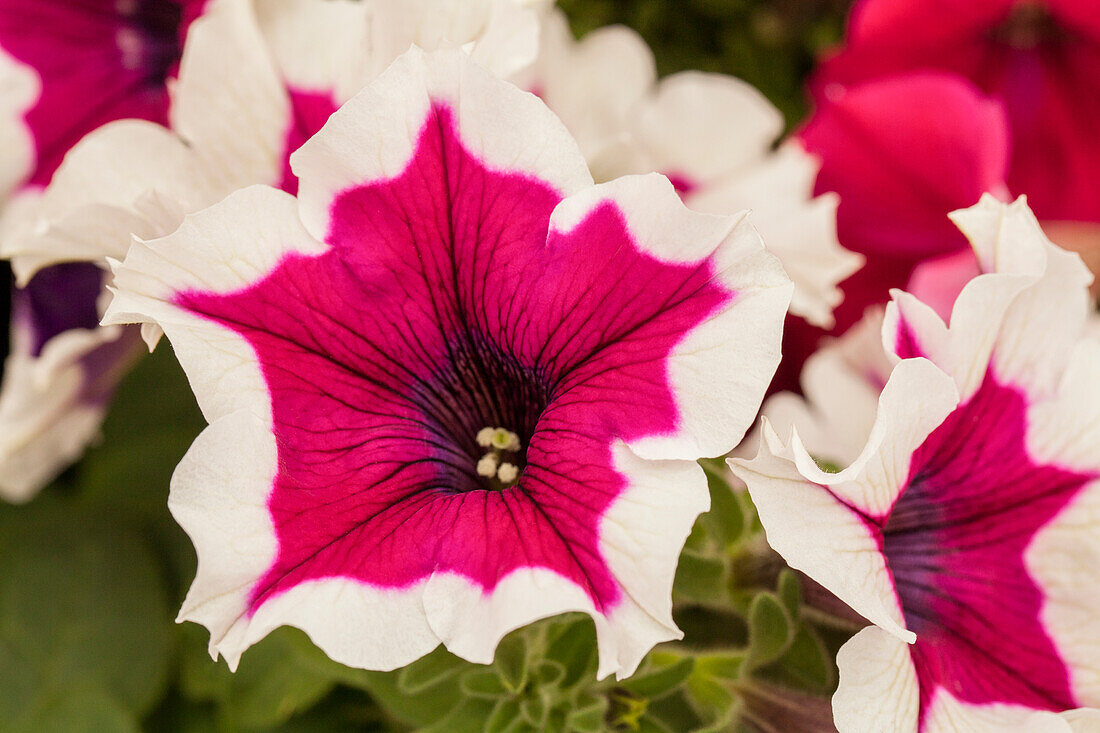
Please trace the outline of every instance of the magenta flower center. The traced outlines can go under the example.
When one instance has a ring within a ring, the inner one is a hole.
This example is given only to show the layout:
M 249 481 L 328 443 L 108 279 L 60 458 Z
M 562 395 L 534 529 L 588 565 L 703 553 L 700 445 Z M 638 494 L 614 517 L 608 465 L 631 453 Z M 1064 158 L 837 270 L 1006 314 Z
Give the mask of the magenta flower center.
M 1065 31 L 1059 26 L 1049 10 L 1039 3 L 1030 1 L 1020 3 L 1013 7 L 1008 16 L 1001 24 L 993 29 L 994 38 L 1016 50 L 1032 50 L 1049 43 L 1058 41 L 1064 37 Z
M 138 72 L 152 85 L 160 86 L 174 69 L 182 53 L 180 31 L 183 14 L 181 5 L 173 0 L 118 0 L 116 7 L 120 16 L 120 26 L 116 37 L 124 68 Z

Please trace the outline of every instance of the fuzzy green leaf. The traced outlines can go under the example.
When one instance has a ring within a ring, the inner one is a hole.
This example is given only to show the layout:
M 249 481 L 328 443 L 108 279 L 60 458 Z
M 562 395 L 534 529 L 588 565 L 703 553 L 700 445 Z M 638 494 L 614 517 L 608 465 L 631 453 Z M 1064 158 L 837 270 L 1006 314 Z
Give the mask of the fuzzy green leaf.
M 694 669 L 695 663 L 693 658 L 686 657 L 666 667 L 648 667 L 638 674 L 620 683 L 622 687 L 639 696 L 650 699 L 656 698 L 669 693 L 680 687 L 687 679 Z
M 773 593 L 761 592 L 754 597 L 749 610 L 749 653 L 746 662 L 752 669 L 769 664 L 779 658 L 786 650 L 794 637 L 795 629 L 785 607 Z

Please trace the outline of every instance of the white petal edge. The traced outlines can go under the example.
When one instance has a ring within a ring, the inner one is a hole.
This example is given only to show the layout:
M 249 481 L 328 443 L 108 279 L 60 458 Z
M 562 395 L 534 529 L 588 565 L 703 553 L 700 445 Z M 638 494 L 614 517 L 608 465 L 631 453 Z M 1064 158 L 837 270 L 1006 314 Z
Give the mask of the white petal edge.
M 1069 670 L 1073 691 L 1083 704 L 1100 706 L 1100 480 L 1093 480 L 1049 523 L 1034 537 L 1025 554 L 1027 570 L 1043 591 L 1045 597 L 1040 619 Z M 1100 475 L 1100 381 L 1097 376 L 1100 365 L 1100 341 L 1083 337 L 1072 353 L 1057 394 L 1053 399 L 1032 405 L 1028 413 L 1028 451 L 1034 461 L 1094 476 Z
M 836 659 L 841 679 L 832 700 L 835 724 L 839 733 L 917 733 L 920 714 L 919 686 L 908 646 L 880 629 L 870 627 L 860 631 L 840 649 Z M 925 711 L 920 730 L 924 733 L 1064 733 L 1095 731 L 1090 725 L 1096 722 L 1095 711 L 1085 709 L 1064 712 L 1059 714 L 1004 704 L 974 705 L 959 701 L 941 688 L 935 692 L 929 710 Z
M 771 145 L 781 135 L 785 123 L 782 114 L 753 86 L 733 76 L 696 71 L 685 71 L 670 75 L 661 80 L 632 117 L 632 141 L 644 150 L 651 170 L 684 175 L 695 182 L 704 184 L 735 172 L 761 160 L 770 153 Z
M 287 86 L 300 90 L 332 93 L 338 101 L 346 100 L 359 91 L 367 80 L 366 68 L 368 43 L 368 10 L 373 4 L 352 0 L 253 0 L 260 30 Z
M 212 203 L 219 193 L 207 184 L 192 151 L 166 128 L 137 119 L 111 122 L 86 136 L 70 150 L 49 185 L 21 217 L 20 228 L 4 241 L 2 254 L 10 259 L 20 282 L 25 283 L 41 268 L 64 261 L 102 262 L 108 257 L 123 257 L 133 235 L 149 238 L 165 234 L 177 226 L 183 212 Z
M 567 195 L 591 185 L 592 179 L 572 137 L 541 100 L 490 74 L 457 49 L 426 53 L 415 47 L 401 56 L 381 75 L 334 114 L 322 130 L 290 157 L 293 170 L 300 178 L 299 202 L 302 220 L 313 235 L 322 241 L 328 232 L 331 203 L 342 191 L 400 175 L 413 155 L 416 139 L 434 101 L 450 105 L 462 144 L 490 168 L 531 174 Z
M 295 197 L 267 186 L 254 186 L 236 192 L 214 206 L 187 217 L 177 231 L 159 240 L 133 243 L 124 262 L 115 264 L 114 297 L 104 314 L 103 324 L 154 322 L 169 336 L 208 423 L 241 409 L 247 409 L 270 426 L 270 405 L 266 386 L 251 346 L 238 334 L 179 308 L 171 302 L 175 294 L 189 290 L 226 293 L 245 287 L 267 275 L 289 254 L 316 255 L 328 249 L 310 236 L 299 222 Z
M 35 165 L 36 148 L 33 136 L 24 116 L 38 100 L 41 88 L 40 78 L 33 68 L 17 60 L 0 48 L 0 204 L 4 201 L 11 192 L 30 175 Z
M 269 426 L 247 411 L 240 411 L 215 420 L 197 439 L 173 474 L 169 507 L 175 519 L 193 540 L 199 559 L 198 571 L 177 620 L 199 622 L 211 631 L 210 650 L 212 657 L 224 656 L 230 668 L 235 670 L 244 651 L 280 625 L 300 627 L 332 660 L 355 667 L 382 670 L 399 668 L 430 652 L 440 642 L 426 624 L 422 603 L 423 582 L 406 589 L 380 589 L 347 579 L 333 578 L 304 582 L 267 600 L 249 615 L 249 592 L 276 559 L 277 542 L 267 506 L 277 462 L 275 441 Z
M 854 463 L 836 474 L 819 469 L 794 429 L 786 445 L 765 420 L 759 454 L 755 459 L 729 458 L 730 469 L 747 484 L 770 544 L 793 566 L 827 588 L 865 618 L 909 643 L 914 637 L 905 627 L 895 589 L 877 540 L 865 520 L 886 515 L 907 480 L 911 455 L 958 404 L 954 385 L 950 378 L 925 359 L 910 359 L 897 364 L 879 399 L 878 410 L 868 443 Z
M 882 310 L 872 312 L 837 341 L 825 345 L 808 359 L 800 377 L 804 397 L 788 392 L 773 395 L 765 401 L 762 412 L 779 436 L 788 435 L 796 428 L 804 447 L 814 458 L 828 461 L 838 467 L 845 467 L 858 459 L 869 439 L 875 422 L 881 390 L 877 378 L 888 379 L 889 369 L 882 371 L 880 363 L 886 361 L 880 343 Z
M 807 574 L 867 619 L 910 644 L 916 638 L 906 628 L 893 582 L 876 537 L 861 515 L 821 486 L 810 482 L 801 476 L 793 462 L 776 454 L 780 447 L 778 438 L 765 420 L 759 454 L 752 460 L 730 458 L 727 462 L 734 474 L 746 484 L 765 531 L 768 544 L 782 556 L 790 566 Z
M 950 215 L 971 242 L 985 273 L 968 282 L 955 302 L 948 329 L 931 308 L 907 294 L 896 292 L 887 312 L 883 346 L 893 353 L 902 322 L 908 325 L 922 352 L 954 377 L 965 400 L 980 386 L 990 365 L 1001 379 L 1021 387 L 1033 395 L 1049 395 L 1056 389 L 1064 365 L 1082 332 L 1089 309 L 1088 287 L 1093 278 L 1076 254 L 1059 249 L 1046 238 L 1022 197 L 1008 205 L 987 194 L 976 206 Z
M 497 76 L 505 78 L 531 64 L 537 56 L 540 26 L 538 6 L 546 4 L 545 0 L 375 0 L 369 4 L 370 35 L 367 44 L 369 57 L 366 61 L 367 78 L 374 78 L 413 44 L 428 51 L 446 48 L 460 48 L 469 54 L 473 60 Z
M 840 733 L 916 733 L 919 713 L 919 687 L 907 644 L 877 628 L 869 627 L 862 630 L 842 646 L 837 656 L 840 683 L 832 699 L 834 722 Z
M 839 198 L 832 193 L 814 197 L 813 189 L 820 163 L 796 142 L 788 141 L 762 160 L 730 176 L 703 186 L 685 197 L 689 207 L 710 213 L 725 213 L 742 209 L 751 209 L 753 223 L 760 231 L 769 250 L 778 257 L 795 285 L 790 312 L 821 328 L 832 328 L 833 310 L 844 298 L 838 284 L 862 267 L 863 256 L 843 248 L 839 243 L 836 226 L 836 214 Z
M 683 637 L 672 618 L 671 591 L 680 551 L 696 517 L 710 506 L 705 476 L 697 464 L 686 461 L 644 461 L 621 444 L 613 448 L 615 469 L 627 479 L 627 488 L 608 509 L 600 524 L 600 550 L 624 595 L 606 614 L 598 610 L 581 587 L 557 574 L 542 568 L 522 568 L 507 575 L 490 593 L 484 593 L 463 577 L 450 573 L 435 574 L 428 580 L 424 593 L 424 606 L 430 625 L 451 652 L 472 662 L 491 663 L 496 645 L 510 631 L 546 617 L 572 611 L 590 614 L 595 624 L 599 654 L 598 678 L 614 674 L 620 679 L 631 676 L 649 649 L 661 642 Z
M 573 134 L 590 165 L 599 174 L 615 175 L 625 172 L 616 156 L 627 142 L 628 130 L 638 107 L 657 82 L 656 61 L 648 46 L 638 33 L 624 26 L 606 26 L 592 31 L 579 40 L 575 40 L 564 12 L 554 7 L 543 17 L 538 58 L 533 67 L 513 79 L 521 88 L 536 91 Z

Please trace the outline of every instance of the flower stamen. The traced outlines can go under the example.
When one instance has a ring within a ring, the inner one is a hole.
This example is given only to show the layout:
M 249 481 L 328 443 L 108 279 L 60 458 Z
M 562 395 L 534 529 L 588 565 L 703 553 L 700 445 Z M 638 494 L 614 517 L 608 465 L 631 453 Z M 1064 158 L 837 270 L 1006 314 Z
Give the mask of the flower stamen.
M 522 446 L 519 437 L 516 433 L 500 427 L 486 427 L 477 432 L 475 439 L 478 445 L 490 450 L 478 460 L 476 468 L 478 475 L 488 479 L 496 479 L 500 484 L 492 488 L 507 488 L 515 483 L 520 472 L 513 456 L 505 454 L 517 454 Z

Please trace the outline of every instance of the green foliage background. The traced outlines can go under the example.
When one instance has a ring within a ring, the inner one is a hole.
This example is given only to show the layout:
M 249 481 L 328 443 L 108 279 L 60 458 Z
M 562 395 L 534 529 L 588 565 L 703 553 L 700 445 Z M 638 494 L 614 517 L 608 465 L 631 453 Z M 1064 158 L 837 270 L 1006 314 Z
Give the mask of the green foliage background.
M 126 379 L 106 423 L 103 442 L 27 507 L 0 506 L 0 732 L 267 731 L 395 730 L 460 731 L 604 731 L 759 730 L 761 720 L 786 720 L 784 730 L 799 729 L 784 706 L 803 711 L 807 721 L 828 713 L 822 702 L 835 684 L 833 656 L 849 630 L 824 623 L 802 600 L 799 580 L 768 554 L 748 500 L 731 492 L 716 469 L 711 472 L 714 509 L 699 522 L 685 550 L 676 584 L 677 620 L 688 636 L 684 643 L 656 649 L 631 680 L 596 682 L 592 623 L 581 616 L 554 619 L 514 633 L 501 646 L 494 666 L 470 665 L 440 650 L 398 673 L 354 671 L 328 661 L 299 631 L 281 629 L 246 653 L 236 674 L 208 658 L 204 628 L 171 623 L 196 569 L 193 549 L 165 509 L 171 471 L 205 424 L 166 341 Z M 817 54 L 839 39 L 847 0 L 561 0 L 579 34 L 608 23 L 625 23 L 641 31 L 653 48 L 662 74 L 690 67 L 736 74 L 757 86 L 796 124 L 807 111 L 801 88 Z

